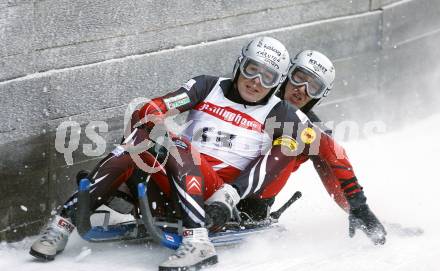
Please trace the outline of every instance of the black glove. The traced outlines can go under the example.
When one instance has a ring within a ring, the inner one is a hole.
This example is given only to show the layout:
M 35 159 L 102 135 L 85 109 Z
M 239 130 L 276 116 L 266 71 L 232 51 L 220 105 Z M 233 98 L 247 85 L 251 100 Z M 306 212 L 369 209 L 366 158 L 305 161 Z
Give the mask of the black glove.
M 205 206 L 205 227 L 211 232 L 217 232 L 221 231 L 226 224 L 230 219 L 230 212 L 227 207 L 220 203 L 215 202 L 213 203 Z
M 356 229 L 360 229 L 372 240 L 375 245 L 383 245 L 386 241 L 385 237 L 387 233 L 384 227 L 370 209 L 367 204 L 363 204 L 357 208 L 351 208 L 349 215 L 349 237 L 354 237 Z

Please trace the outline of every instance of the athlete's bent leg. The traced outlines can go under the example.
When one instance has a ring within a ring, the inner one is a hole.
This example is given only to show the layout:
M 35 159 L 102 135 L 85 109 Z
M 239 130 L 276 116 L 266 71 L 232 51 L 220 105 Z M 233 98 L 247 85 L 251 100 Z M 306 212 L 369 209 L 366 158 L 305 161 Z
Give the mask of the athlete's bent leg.
M 158 270 L 187 270 L 194 269 L 198 270 L 202 266 L 211 265 L 217 263 L 217 254 L 213 245 L 208 237 L 208 232 L 205 226 L 205 211 L 204 204 L 206 191 L 214 191 L 214 189 L 207 189 L 204 185 L 214 186 L 222 183 L 221 178 L 217 175 L 215 171 L 209 168 L 205 161 L 202 162 L 200 154 L 194 149 L 188 141 L 183 138 L 171 136 L 172 146 L 170 152 L 179 157 L 169 156 L 165 167 L 172 189 L 177 196 L 182 212 L 182 216 L 184 231 L 182 243 L 174 255 L 160 265 Z
M 114 151 L 101 160 L 95 168 L 87 177 L 92 183 L 90 190 L 90 207 L 92 212 L 102 205 L 108 202 L 114 195 L 120 185 L 128 180 L 136 168 L 136 164 L 132 159 L 129 153 L 124 151 Z M 58 252 L 63 251 L 67 243 L 70 233 L 74 230 L 76 222 L 77 193 L 74 193 L 66 202 L 59 214 L 52 218 L 37 240 L 33 244 L 30 250 L 31 255 L 44 260 L 53 260 Z M 147 137 L 148 133 L 143 130 L 137 130 L 136 137 L 140 140 Z M 146 151 L 141 158 L 148 161 L 155 158 Z

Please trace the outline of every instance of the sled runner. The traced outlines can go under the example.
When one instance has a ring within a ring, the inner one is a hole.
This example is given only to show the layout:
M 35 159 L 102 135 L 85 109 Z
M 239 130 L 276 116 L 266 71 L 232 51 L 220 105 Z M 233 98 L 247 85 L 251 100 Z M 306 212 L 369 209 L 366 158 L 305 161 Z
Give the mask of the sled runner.
M 87 241 L 94 242 L 124 241 L 131 240 L 153 241 L 173 249 L 178 248 L 182 240 L 182 222 L 178 218 L 174 221 L 152 215 L 148 201 L 146 183 L 140 183 L 138 186 L 138 193 L 140 216 L 131 221 L 110 225 L 110 211 L 98 210 L 93 213 L 89 212 L 90 198 L 90 181 L 87 179 L 82 179 L 79 184 L 77 218 L 77 229 L 80 236 Z M 210 239 L 215 246 L 227 246 L 241 243 L 246 237 L 271 231 L 282 231 L 283 227 L 278 224 L 278 220 L 282 213 L 302 195 L 298 190 L 281 208 L 276 211 L 271 213 L 266 219 L 255 221 L 251 219 L 241 219 L 239 213 L 234 220 L 226 224 L 222 231 L 210 234 Z M 90 219 L 92 214 L 104 214 L 103 224 L 100 226 L 92 226 Z

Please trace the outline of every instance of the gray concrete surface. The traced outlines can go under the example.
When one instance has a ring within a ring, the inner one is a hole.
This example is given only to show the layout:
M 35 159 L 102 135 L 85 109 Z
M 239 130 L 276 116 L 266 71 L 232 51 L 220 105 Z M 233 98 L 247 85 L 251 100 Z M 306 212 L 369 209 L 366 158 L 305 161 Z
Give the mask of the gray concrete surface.
M 424 104 L 434 104 L 436 95 L 429 91 L 438 82 L 433 82 L 431 74 L 440 65 L 436 45 L 440 39 L 440 2 L 436 0 L 344 0 L 250 1 L 246 0 L 218 1 L 185 0 L 181 1 L 94 1 L 16 0 L 0 2 L 0 189 L 0 240 L 14 241 L 36 232 L 53 209 L 60 205 L 75 188 L 74 177 L 76 171 L 82 168 L 90 169 L 101 157 L 85 156 L 82 145 L 91 143 L 83 131 L 90 121 L 105 120 L 109 127 L 108 133 L 101 133 L 107 142 L 106 152 L 110 151 L 121 137 L 123 115 L 127 104 L 136 97 L 152 97 L 175 89 L 188 79 L 199 74 L 228 75 L 242 45 L 255 36 L 269 35 L 281 40 L 293 53 L 306 48 L 319 49 L 335 61 L 337 75 L 334 90 L 318 111 L 324 119 L 339 122 L 347 119 L 362 122 L 381 119 L 390 129 L 397 128 L 403 120 L 427 115 L 431 113 Z M 55 129 L 65 120 L 76 121 L 81 125 L 80 146 L 73 154 L 73 165 L 67 165 L 62 154 L 55 150 Z M 401 106 L 399 110 L 383 105 L 384 100 Z M 422 84 L 414 81 L 414 75 L 425 79 Z

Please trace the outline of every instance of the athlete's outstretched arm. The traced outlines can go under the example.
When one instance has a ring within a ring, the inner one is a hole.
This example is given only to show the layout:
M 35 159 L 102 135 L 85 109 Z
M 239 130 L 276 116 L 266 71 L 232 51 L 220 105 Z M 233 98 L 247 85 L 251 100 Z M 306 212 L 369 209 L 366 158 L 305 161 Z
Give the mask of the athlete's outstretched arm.
M 330 164 L 323 159 L 319 156 L 311 156 L 310 159 L 313 163 L 313 165 L 320 178 L 321 181 L 325 188 L 328 193 L 334 200 L 344 211 L 348 212 L 349 208 L 348 202 L 345 196 L 344 192 L 341 188 L 340 182 L 333 172 Z
M 351 164 L 348 159 L 344 149 L 331 137 L 325 133 L 321 133 L 319 141 L 317 141 L 311 146 L 310 150 L 318 150 L 318 156 L 329 165 L 333 175 L 337 177 L 338 181 L 348 203 L 349 221 L 349 233 L 350 237 L 354 236 L 356 229 L 360 229 L 376 244 L 384 244 L 386 240 L 386 231 L 382 224 L 370 209 L 366 202 L 366 198 L 364 194 L 363 189 L 358 183 Z
M 359 183 L 344 148 L 340 145 L 330 136 L 326 134 L 322 134 L 319 143 L 319 153 L 316 155 L 311 155 L 310 157 L 322 181 L 328 192 L 332 195 L 334 199 L 344 210 L 348 211 L 350 206 L 356 207 L 365 203 L 366 199 L 364 195 L 362 186 Z
M 157 120 L 157 117 L 164 117 L 168 112 L 171 114 L 178 114 L 192 109 L 208 96 L 214 85 L 218 83 L 218 77 L 214 77 L 203 75 L 192 78 L 176 91 L 164 95 L 153 99 L 149 102 L 143 105 L 141 109 L 137 110 L 133 113 L 132 119 L 138 119 L 141 121 L 136 125 L 148 123 L 152 125 L 151 121 Z

